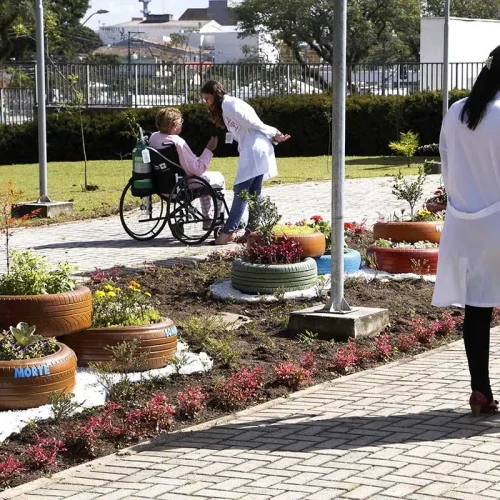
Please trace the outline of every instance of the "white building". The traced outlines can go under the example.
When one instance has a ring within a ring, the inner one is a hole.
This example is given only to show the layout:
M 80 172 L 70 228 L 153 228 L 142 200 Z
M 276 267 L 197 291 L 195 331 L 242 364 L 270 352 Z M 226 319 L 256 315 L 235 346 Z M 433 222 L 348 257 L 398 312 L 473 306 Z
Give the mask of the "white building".
M 260 35 L 244 38 L 240 38 L 231 4 L 228 0 L 209 0 L 209 8 L 201 9 L 187 9 L 179 20 L 173 20 L 171 14 L 152 14 L 147 10 L 147 0 L 143 11 L 144 17 L 134 18 L 129 22 L 99 28 L 99 36 L 105 45 L 111 45 L 126 41 L 130 38 L 134 40 L 148 39 L 149 40 L 168 41 L 171 35 L 175 33 L 187 36 L 187 47 L 191 48 L 194 54 L 200 54 L 200 46 L 203 50 L 203 59 L 220 64 L 237 62 L 245 57 L 245 49 L 248 48 L 253 55 L 258 55 L 265 62 L 278 62 L 279 52 L 273 44 L 269 35 Z
M 450 64 L 450 78 L 449 85 L 450 89 L 470 89 L 482 68 L 484 62 L 492 50 L 500 44 L 500 21 L 457 18 L 451 18 L 449 28 L 449 62 L 461 64 Z M 444 57 L 444 18 L 424 17 L 421 21 L 420 48 L 420 61 L 423 65 L 420 81 L 422 90 L 442 88 L 442 65 Z

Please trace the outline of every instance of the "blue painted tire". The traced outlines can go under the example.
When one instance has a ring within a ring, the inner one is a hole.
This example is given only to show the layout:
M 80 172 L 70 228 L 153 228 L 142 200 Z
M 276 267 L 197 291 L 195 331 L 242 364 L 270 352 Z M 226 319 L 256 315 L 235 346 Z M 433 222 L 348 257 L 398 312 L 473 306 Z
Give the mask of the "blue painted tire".
M 346 274 L 354 274 L 360 269 L 361 265 L 361 256 L 359 252 L 352 249 L 348 249 L 348 253 L 344 254 L 344 270 Z M 315 259 L 317 263 L 318 271 L 318 275 L 330 274 L 331 270 L 331 255 L 324 255 L 321 257 Z

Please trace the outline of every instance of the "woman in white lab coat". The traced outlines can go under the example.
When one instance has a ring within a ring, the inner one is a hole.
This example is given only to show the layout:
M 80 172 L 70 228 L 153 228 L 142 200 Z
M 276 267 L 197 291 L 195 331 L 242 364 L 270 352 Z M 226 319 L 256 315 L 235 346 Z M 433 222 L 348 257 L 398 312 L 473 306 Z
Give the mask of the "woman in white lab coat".
M 246 204 L 238 195 L 245 189 L 251 194 L 256 193 L 260 195 L 263 181 L 277 175 L 277 168 L 273 145 L 289 140 L 290 136 L 281 133 L 275 128 L 267 125 L 262 122 L 253 108 L 243 100 L 227 95 L 222 85 L 216 81 L 208 81 L 201 90 L 202 97 L 209 107 L 212 121 L 220 128 L 227 128 L 226 143 L 238 142 L 239 159 L 237 173 L 234 182 L 234 198 L 227 221 L 215 242 L 216 245 L 224 245 L 231 241 L 233 233 L 239 228 Z M 248 219 L 247 233 L 253 230 L 255 221 Z
M 457 305 L 465 308 L 464 330 L 464 341 L 471 379 L 472 393 L 470 403 L 473 414 L 498 411 L 497 403 L 493 397 L 489 377 L 489 359 L 490 325 L 493 307 L 500 306 L 500 45 L 491 53 L 474 85 L 469 98 L 457 102 L 450 108 L 443 121 L 440 139 L 440 149 L 444 182 L 448 195 L 446 218 L 440 245 L 439 259 L 433 306 Z

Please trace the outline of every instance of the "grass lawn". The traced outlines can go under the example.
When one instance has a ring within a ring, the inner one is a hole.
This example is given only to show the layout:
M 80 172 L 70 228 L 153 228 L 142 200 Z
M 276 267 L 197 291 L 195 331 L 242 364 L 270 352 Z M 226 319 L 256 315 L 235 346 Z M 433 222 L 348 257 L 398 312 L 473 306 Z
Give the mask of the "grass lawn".
M 84 175 L 84 162 L 51 162 L 48 167 L 48 177 L 49 195 L 55 201 L 74 201 L 74 213 L 57 220 L 71 220 L 104 216 L 118 213 L 118 207 L 120 195 L 131 174 L 131 160 L 89 161 L 88 183 L 99 185 L 99 190 L 86 192 L 82 190 Z M 325 181 L 331 179 L 331 158 L 326 156 L 318 157 L 278 158 L 279 177 L 271 180 L 266 184 L 296 183 L 310 181 Z M 359 178 L 393 176 L 401 167 L 405 174 L 415 174 L 422 161 L 417 158 L 411 168 L 407 167 L 405 157 L 349 157 L 346 161 L 346 178 Z M 12 165 L 0 166 L 0 187 L 10 180 L 14 183 L 14 187 L 23 191 L 22 201 L 37 199 L 38 193 L 38 164 L 30 165 Z M 231 189 L 236 172 L 237 158 L 215 158 L 211 165 L 212 170 L 221 171 L 226 177 L 228 189 Z M 30 221 L 38 224 L 42 221 Z

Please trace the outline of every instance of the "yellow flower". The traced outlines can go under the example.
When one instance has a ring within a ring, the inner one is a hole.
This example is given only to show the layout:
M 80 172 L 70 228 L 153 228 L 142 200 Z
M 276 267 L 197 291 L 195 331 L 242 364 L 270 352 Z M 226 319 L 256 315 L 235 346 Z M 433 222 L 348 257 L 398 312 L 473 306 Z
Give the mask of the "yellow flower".
M 114 289 L 115 292 L 120 292 L 121 290 L 121 289 L 117 287 L 117 288 Z
M 108 286 L 107 284 L 104 288 L 105 291 L 113 291 L 114 289 L 114 287 L 108 284 Z
M 95 297 L 98 298 L 103 297 L 105 296 L 105 292 L 100 290 L 99 290 L 95 292 Z
M 129 290 L 134 290 L 135 291 L 136 290 L 135 287 L 131 286 L 130 284 L 128 287 Z
M 144 292 L 144 295 L 148 296 L 146 297 L 151 297 L 151 293 L 147 292 Z
M 140 284 L 135 281 L 133 281 L 133 280 L 129 282 L 129 285 L 134 288 L 140 288 L 141 286 Z
M 116 296 L 115 292 L 111 291 L 109 291 L 108 293 L 107 291 L 107 296 L 112 297 L 116 297 Z

